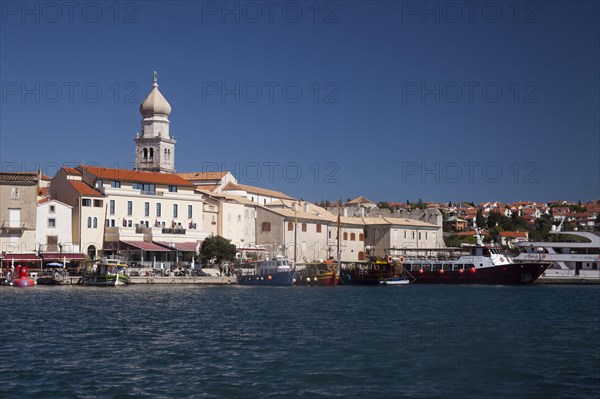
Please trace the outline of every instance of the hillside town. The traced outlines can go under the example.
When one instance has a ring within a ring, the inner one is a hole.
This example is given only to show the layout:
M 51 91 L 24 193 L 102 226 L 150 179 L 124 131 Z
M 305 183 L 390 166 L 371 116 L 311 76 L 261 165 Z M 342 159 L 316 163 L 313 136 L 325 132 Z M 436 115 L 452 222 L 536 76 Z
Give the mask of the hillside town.
M 312 203 L 274 190 L 243 184 L 229 171 L 212 172 L 200 171 L 177 173 L 175 167 L 175 139 L 170 131 L 171 106 L 159 90 L 156 79 L 150 92 L 141 105 L 141 132 L 134 135 L 135 149 L 135 168 L 131 170 L 85 165 L 63 167 L 53 176 L 47 176 L 38 171 L 0 172 L 0 209 L 1 221 L 0 242 L 3 266 L 15 262 L 35 268 L 50 262 L 63 262 L 73 268 L 85 261 L 104 256 L 120 256 L 139 266 L 152 266 L 159 262 L 167 267 L 188 267 L 196 262 L 208 263 L 211 259 L 202 259 L 201 244 L 209 236 L 222 236 L 235 245 L 239 261 L 269 259 L 279 254 L 299 263 L 338 259 L 345 262 L 365 261 L 370 257 L 384 258 L 397 255 L 396 251 L 408 248 L 441 248 L 473 240 L 475 225 L 482 227 L 487 239 L 510 249 L 518 242 L 533 238 L 542 239 L 543 231 L 561 223 L 565 229 L 599 229 L 600 200 L 578 203 L 558 200 L 541 203 L 524 201 L 507 204 L 499 202 L 472 203 L 396 202 L 374 202 L 362 196 L 342 202 L 337 200 Z

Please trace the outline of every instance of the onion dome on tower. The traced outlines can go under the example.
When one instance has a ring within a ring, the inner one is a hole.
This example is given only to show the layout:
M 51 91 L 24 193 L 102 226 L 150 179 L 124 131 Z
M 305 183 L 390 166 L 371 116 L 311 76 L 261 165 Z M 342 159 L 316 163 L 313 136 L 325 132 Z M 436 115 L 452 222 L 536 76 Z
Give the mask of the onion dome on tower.
M 153 84 L 150 92 L 139 108 L 143 118 L 141 122 L 142 129 L 141 135 L 137 133 L 134 140 L 136 144 L 136 170 L 167 173 L 175 173 L 175 139 L 170 133 L 170 125 L 169 116 L 172 110 L 170 105 L 158 89 L 157 74 L 155 70 L 153 77 Z

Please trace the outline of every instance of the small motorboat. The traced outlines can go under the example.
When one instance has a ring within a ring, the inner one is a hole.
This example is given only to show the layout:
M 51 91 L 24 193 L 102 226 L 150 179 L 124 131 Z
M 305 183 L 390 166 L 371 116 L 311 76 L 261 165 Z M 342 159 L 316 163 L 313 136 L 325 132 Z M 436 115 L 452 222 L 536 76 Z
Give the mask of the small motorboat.
M 392 278 L 387 278 L 380 281 L 380 285 L 403 285 L 410 284 L 410 280 L 406 279 L 407 278 L 395 277 L 390 277 Z

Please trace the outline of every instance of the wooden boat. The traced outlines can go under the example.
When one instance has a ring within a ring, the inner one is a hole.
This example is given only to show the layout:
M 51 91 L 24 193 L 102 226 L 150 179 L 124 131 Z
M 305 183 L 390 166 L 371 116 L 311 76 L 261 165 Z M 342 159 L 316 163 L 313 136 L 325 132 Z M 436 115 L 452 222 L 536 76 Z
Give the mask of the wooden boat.
M 297 270 L 295 285 L 328 286 L 333 286 L 337 285 L 339 279 L 336 270 L 336 265 L 331 261 L 326 261 L 321 263 L 312 263 L 306 264 L 304 268 Z
M 376 259 L 366 263 L 357 263 L 343 266 L 341 272 L 340 277 L 343 284 L 348 285 L 380 285 L 381 282 L 392 278 L 400 278 L 403 274 L 403 267 L 401 263 L 387 260 Z

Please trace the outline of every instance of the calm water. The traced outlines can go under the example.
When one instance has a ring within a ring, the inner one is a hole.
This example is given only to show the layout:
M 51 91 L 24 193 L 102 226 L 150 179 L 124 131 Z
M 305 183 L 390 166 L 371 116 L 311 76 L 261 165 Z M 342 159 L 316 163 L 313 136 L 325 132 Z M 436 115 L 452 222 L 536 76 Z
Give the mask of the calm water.
M 142 397 L 187 398 L 197 397 L 256 398 L 318 397 L 495 398 L 591 398 L 600 395 L 600 287 L 552 286 L 499 287 L 477 286 L 332 287 L 243 287 L 133 286 L 122 288 L 62 287 L 37 287 L 30 289 L 0 288 L 0 303 L 3 311 L 0 337 L 0 398 L 138 398 Z

